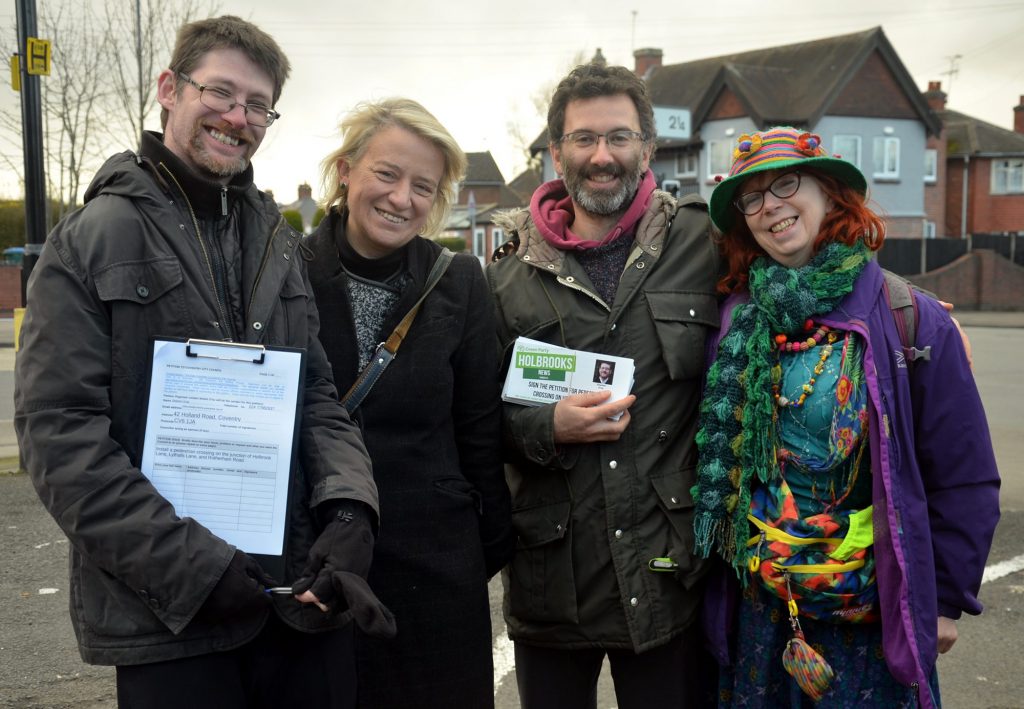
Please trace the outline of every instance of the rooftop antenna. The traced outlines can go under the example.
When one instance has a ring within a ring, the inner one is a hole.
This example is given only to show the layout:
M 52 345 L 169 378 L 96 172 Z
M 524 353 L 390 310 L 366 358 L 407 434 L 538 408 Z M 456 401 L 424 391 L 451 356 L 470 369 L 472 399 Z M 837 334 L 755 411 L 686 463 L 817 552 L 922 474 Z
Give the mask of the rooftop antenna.
M 959 62 L 962 57 L 959 53 L 945 58 L 950 62 L 950 66 L 948 70 L 944 72 L 940 72 L 941 75 L 948 77 L 947 89 L 946 90 L 947 97 L 951 95 L 953 80 L 959 73 Z
M 631 11 L 632 19 L 631 42 L 631 52 L 636 50 L 635 35 L 636 19 L 639 11 L 633 10 Z

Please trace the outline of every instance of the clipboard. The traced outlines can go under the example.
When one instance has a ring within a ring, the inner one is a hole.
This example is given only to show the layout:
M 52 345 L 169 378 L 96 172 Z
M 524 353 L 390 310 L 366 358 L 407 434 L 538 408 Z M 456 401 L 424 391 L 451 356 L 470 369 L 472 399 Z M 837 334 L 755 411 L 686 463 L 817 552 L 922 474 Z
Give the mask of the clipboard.
M 189 517 L 254 558 L 272 577 L 283 578 L 298 448 L 307 355 L 304 349 L 196 339 L 153 337 L 151 344 L 140 469 L 180 516 Z

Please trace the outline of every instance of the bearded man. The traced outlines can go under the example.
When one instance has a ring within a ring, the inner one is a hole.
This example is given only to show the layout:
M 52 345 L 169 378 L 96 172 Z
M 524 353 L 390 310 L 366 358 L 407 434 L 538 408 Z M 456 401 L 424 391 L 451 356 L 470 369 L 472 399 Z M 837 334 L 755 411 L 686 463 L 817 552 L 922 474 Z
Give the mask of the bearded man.
M 609 659 L 619 707 L 626 709 L 699 706 L 699 636 L 695 627 L 704 567 L 693 555 L 692 488 L 697 455 L 695 440 L 706 334 L 718 324 L 716 248 L 709 237 L 707 209 L 698 195 L 679 201 L 658 190 L 649 167 L 656 140 L 653 111 L 644 82 L 624 67 L 578 66 L 557 86 L 548 115 L 549 147 L 559 178 L 539 187 L 528 209 L 509 215 L 503 225 L 512 237 L 486 269 L 498 315 L 498 336 L 506 367 L 517 335 L 575 349 L 632 358 L 636 366 L 634 393 L 612 402 L 608 391 L 567 396 L 556 404 L 534 407 L 505 404 L 506 472 L 513 495 L 513 517 L 518 539 L 517 555 L 504 573 L 506 622 L 515 650 L 520 698 L 525 709 L 594 707 L 597 680 L 605 656 Z

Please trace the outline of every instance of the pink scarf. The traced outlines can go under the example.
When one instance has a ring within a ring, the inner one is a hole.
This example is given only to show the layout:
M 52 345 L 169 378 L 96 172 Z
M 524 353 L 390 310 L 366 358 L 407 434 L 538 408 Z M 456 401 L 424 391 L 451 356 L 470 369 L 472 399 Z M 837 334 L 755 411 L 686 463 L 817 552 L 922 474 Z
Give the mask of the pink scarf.
M 653 174 L 649 169 L 642 179 L 634 199 L 628 208 L 612 230 L 602 240 L 586 240 L 573 233 L 569 227 L 575 216 L 572 202 L 561 179 L 549 181 L 536 190 L 531 200 L 530 214 L 539 232 L 548 243 L 561 250 L 585 250 L 607 244 L 625 234 L 632 234 L 636 225 L 649 206 L 656 184 Z

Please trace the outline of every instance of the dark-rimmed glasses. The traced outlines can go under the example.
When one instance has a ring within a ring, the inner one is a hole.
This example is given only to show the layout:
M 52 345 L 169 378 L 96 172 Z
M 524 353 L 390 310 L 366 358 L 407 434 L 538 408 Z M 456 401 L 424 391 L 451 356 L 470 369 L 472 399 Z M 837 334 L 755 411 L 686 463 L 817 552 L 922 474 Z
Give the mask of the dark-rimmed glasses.
M 199 91 L 200 103 L 219 113 L 228 113 L 236 106 L 242 106 L 247 123 L 260 127 L 268 127 L 280 118 L 280 113 L 259 102 L 243 103 L 237 102 L 232 94 L 224 89 L 199 83 L 183 72 L 179 72 L 179 76 L 189 84 Z
M 584 150 L 596 147 L 600 139 L 604 138 L 608 148 L 614 150 L 627 148 L 644 138 L 642 133 L 636 131 L 621 129 L 602 134 L 595 133 L 590 131 L 576 131 L 564 134 L 559 141 L 563 143 L 568 143 L 578 149 Z
M 799 190 L 801 176 L 799 172 L 794 171 L 783 174 L 774 179 L 766 188 L 743 193 L 734 199 L 733 203 L 739 212 L 746 216 L 754 216 L 763 209 L 765 193 L 770 191 L 776 198 L 783 199 L 791 197 Z

